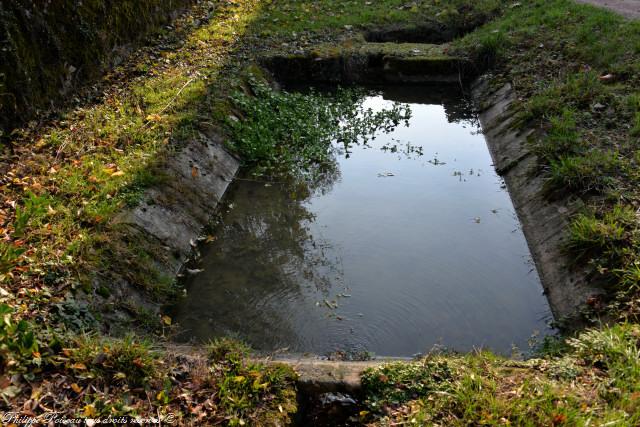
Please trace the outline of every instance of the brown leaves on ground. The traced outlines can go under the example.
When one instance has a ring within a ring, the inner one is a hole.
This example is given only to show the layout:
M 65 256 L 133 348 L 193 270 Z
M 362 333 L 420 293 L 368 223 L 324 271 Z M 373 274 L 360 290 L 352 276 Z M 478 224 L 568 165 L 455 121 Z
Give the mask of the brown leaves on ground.
M 264 404 L 233 413 L 228 410 L 234 399 L 230 396 L 226 398 L 220 394 L 223 382 L 229 381 L 227 368 L 209 361 L 206 357 L 192 353 L 171 352 L 165 358 L 154 361 L 155 373 L 144 386 L 131 386 L 123 374 L 108 378 L 97 375 L 93 369 L 82 363 L 71 364 L 69 370 L 61 369 L 46 373 L 38 382 L 22 383 L 22 393 L 17 394 L 10 400 L 10 407 L 25 416 L 40 417 L 56 412 L 67 417 L 105 417 L 109 416 L 154 417 L 159 416 L 178 425 L 227 425 L 231 419 L 242 420 L 249 425 L 261 425 L 275 414 L 283 422 L 288 419 L 290 413 L 295 406 L 295 393 L 292 382 L 280 384 L 279 387 L 291 387 L 291 393 L 284 395 L 288 401 L 270 394 L 268 388 L 262 400 Z M 78 349 L 66 349 L 62 354 L 74 354 Z M 270 369 L 265 366 L 258 369 Z

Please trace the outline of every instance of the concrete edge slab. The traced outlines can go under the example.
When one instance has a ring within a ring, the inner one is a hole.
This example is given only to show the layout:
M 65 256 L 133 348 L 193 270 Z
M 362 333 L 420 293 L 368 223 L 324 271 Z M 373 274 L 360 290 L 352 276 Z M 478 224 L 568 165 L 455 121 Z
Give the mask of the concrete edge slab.
M 589 282 L 586 270 L 571 268 L 571 261 L 562 248 L 564 237 L 572 215 L 576 214 L 580 207 L 569 198 L 551 201 L 543 195 L 544 180 L 534 170 L 537 163 L 535 155 L 530 152 L 527 139 L 536 135 L 531 131 L 522 131 L 515 125 L 511 107 L 516 98 L 512 87 L 507 84 L 497 90 L 490 89 L 490 80 L 484 76 L 475 83 L 472 92 L 476 104 L 484 106 L 479 114 L 482 128 L 486 130 L 485 137 L 496 168 L 500 172 L 507 186 L 520 221 L 556 321 L 567 320 L 578 321 L 582 318 L 580 311 L 590 297 L 602 294 L 602 290 L 593 286 Z

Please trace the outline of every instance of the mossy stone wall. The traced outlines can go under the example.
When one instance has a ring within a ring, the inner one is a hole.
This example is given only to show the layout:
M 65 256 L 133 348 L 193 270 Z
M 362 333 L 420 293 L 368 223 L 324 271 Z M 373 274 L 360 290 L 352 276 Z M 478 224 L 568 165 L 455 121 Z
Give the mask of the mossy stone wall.
M 37 110 L 46 108 L 66 98 L 79 84 L 96 79 L 114 60 L 114 48 L 128 44 L 142 38 L 154 28 L 167 22 L 177 10 L 193 0 L 12 0 L 0 2 L 0 131 L 7 132 L 28 120 Z

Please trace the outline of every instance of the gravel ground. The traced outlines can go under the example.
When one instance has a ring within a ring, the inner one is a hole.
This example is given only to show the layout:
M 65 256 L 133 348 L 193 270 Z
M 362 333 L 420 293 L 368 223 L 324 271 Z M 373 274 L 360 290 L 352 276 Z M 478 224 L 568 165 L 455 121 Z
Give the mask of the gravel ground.
M 631 18 L 640 19 L 640 0 L 575 0 L 581 3 L 585 3 L 594 5 L 606 8 L 614 11 L 626 17 Z

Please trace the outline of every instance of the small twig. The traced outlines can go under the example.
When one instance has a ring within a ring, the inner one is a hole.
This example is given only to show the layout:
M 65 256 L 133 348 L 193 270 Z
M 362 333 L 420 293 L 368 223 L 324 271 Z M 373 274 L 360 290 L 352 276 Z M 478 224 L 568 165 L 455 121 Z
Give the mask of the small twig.
M 54 164 L 58 163 L 58 159 L 60 155 L 68 145 L 69 141 L 67 138 L 57 151 L 54 160 L 53 164 L 56 165 Z
M 231 182 L 236 181 L 240 181 L 251 182 L 269 184 L 286 184 L 286 182 L 282 181 L 276 181 L 264 180 L 245 178 L 239 178 L 237 177 L 230 180 Z
M 186 87 L 196 79 L 192 78 L 186 82 L 176 94 L 172 99 L 158 114 L 161 114 L 167 110 L 170 106 L 179 96 Z
M 462 93 L 465 94 L 465 89 L 462 80 L 462 72 L 461 65 L 460 61 L 457 62 L 458 74 L 458 82 L 460 86 Z
M 176 100 L 187 86 L 192 83 L 195 79 L 196 78 L 191 78 L 185 83 L 171 100 L 157 113 L 155 114 L 160 115 L 166 111 Z M 145 123 L 143 129 L 147 127 L 151 122 L 150 120 Z

